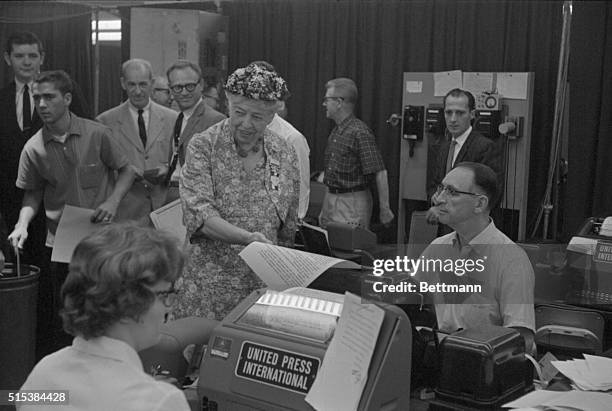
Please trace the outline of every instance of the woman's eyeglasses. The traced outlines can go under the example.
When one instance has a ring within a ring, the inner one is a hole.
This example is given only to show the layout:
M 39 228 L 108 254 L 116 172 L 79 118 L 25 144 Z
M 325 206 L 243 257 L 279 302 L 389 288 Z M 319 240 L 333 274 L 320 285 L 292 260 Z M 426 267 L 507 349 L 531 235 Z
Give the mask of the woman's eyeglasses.
M 175 93 L 180 93 L 185 89 L 189 92 L 193 92 L 197 86 L 199 84 L 197 83 L 189 83 L 183 85 L 179 84 L 171 86 L 170 87 L 171 90 Z
M 484 196 L 484 194 L 462 191 L 456 189 L 450 186 L 449 186 L 441 184 L 437 186 L 437 189 L 435 194 L 438 196 L 445 192 L 451 197 L 456 197 L 460 194 L 462 194 L 474 196 Z
M 179 290 L 177 290 L 174 286 L 174 284 L 172 284 L 171 288 L 167 290 L 163 291 L 154 291 L 154 293 L 159 300 L 167 307 L 171 307 L 176 301 L 178 296 Z

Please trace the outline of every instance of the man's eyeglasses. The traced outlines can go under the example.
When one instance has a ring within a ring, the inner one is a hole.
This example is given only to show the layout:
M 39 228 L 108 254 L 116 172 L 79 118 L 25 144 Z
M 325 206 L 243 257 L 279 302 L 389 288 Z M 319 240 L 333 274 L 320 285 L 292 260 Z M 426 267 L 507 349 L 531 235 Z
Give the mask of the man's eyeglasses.
M 154 291 L 154 293 L 159 300 L 167 307 L 171 307 L 176 301 L 178 296 L 179 291 L 175 288 L 173 283 L 171 287 L 169 290 L 161 291 Z
M 171 90 L 175 93 L 180 93 L 185 89 L 189 92 L 193 92 L 196 88 L 198 84 L 199 83 L 189 83 L 183 85 L 179 84 L 171 86 L 170 87 Z
M 484 194 L 462 191 L 456 189 L 450 186 L 449 186 L 441 184 L 437 186 L 437 189 L 435 194 L 438 196 L 445 192 L 451 197 L 456 197 L 460 194 L 462 194 L 474 196 L 484 196 Z
M 342 101 L 344 101 L 344 97 L 336 96 L 327 96 L 323 98 L 323 102 L 326 103 L 330 100 L 336 99 Z

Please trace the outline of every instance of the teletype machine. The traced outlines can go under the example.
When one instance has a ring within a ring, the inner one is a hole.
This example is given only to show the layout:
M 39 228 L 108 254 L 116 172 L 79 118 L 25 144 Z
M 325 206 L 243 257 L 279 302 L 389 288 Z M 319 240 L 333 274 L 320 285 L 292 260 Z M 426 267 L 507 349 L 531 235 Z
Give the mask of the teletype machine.
M 309 289 L 297 288 L 280 294 L 266 293 L 265 289 L 255 291 L 231 312 L 213 332 L 201 366 L 198 391 L 204 410 L 301 410 L 305 411 L 314 409 L 305 399 L 320 371 L 326 351 L 334 334 L 337 321 L 342 310 L 343 295 Z M 408 410 L 410 398 L 410 377 L 412 337 L 410 323 L 405 313 L 396 306 L 378 304 L 384 311 L 384 317 L 370 364 L 364 389 L 359 402 L 358 410 Z M 281 304 L 271 304 L 269 299 L 288 294 Z M 326 364 L 333 364 L 333 359 L 326 359 Z

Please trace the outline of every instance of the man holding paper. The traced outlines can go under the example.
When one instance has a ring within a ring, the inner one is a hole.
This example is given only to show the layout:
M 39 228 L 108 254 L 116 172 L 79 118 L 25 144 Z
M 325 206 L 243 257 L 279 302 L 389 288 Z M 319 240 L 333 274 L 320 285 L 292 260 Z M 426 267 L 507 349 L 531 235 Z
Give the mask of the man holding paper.
M 68 110 L 72 97 L 72 83 L 69 76 L 63 71 L 49 71 L 41 74 L 33 83 L 33 95 L 37 111 L 45 126 L 27 141 L 21 154 L 16 186 L 24 190 L 24 197 L 17 224 L 8 238 L 12 245 L 22 248 L 28 237 L 28 225 L 39 210 L 41 200 L 44 204 L 48 232 L 46 241 L 48 255 L 42 258 L 50 259 L 51 250 L 63 208 L 67 204 L 96 210 L 91 215 L 91 222 L 111 222 L 116 214 L 118 206 L 134 179 L 134 172 L 107 128 L 95 122 L 78 117 Z M 49 290 L 41 285 L 39 294 L 51 293 L 54 300 L 54 310 L 59 302 L 59 289 L 67 272 L 66 264 L 51 264 Z M 52 321 L 60 320 L 57 316 Z
M 150 212 L 166 204 L 167 187 L 164 183 L 168 169 L 168 158 L 171 152 L 171 142 L 177 113 L 152 101 L 150 97 L 152 90 L 152 68 L 148 61 L 140 59 L 131 59 L 122 64 L 121 84 L 128 96 L 127 101 L 99 115 L 96 119 L 110 128 L 114 137 L 136 171 L 137 178 L 119 206 L 119 218 L 125 219 L 143 220 L 147 222 Z

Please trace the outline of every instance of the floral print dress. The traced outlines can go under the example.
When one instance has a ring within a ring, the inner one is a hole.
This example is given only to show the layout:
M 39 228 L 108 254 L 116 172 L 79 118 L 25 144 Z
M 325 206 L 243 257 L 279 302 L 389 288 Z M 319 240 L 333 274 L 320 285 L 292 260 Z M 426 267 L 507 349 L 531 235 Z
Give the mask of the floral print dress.
M 176 286 L 180 294 L 173 313 L 174 318 L 197 316 L 219 320 L 223 319 L 234 307 L 254 290 L 265 286 L 237 254 L 245 247 L 207 238 L 198 231 L 209 217 L 218 216 L 236 226 L 251 232 L 259 231 L 276 244 L 292 246 L 296 228 L 299 191 L 299 176 L 296 153 L 283 139 L 268 130 L 264 134 L 264 159 L 250 172 L 245 171 L 229 131 L 229 120 L 225 120 L 192 138 L 187 149 L 186 163 L 181 172 L 180 191 L 187 234 L 187 243 L 189 258 L 182 277 L 177 282 Z

